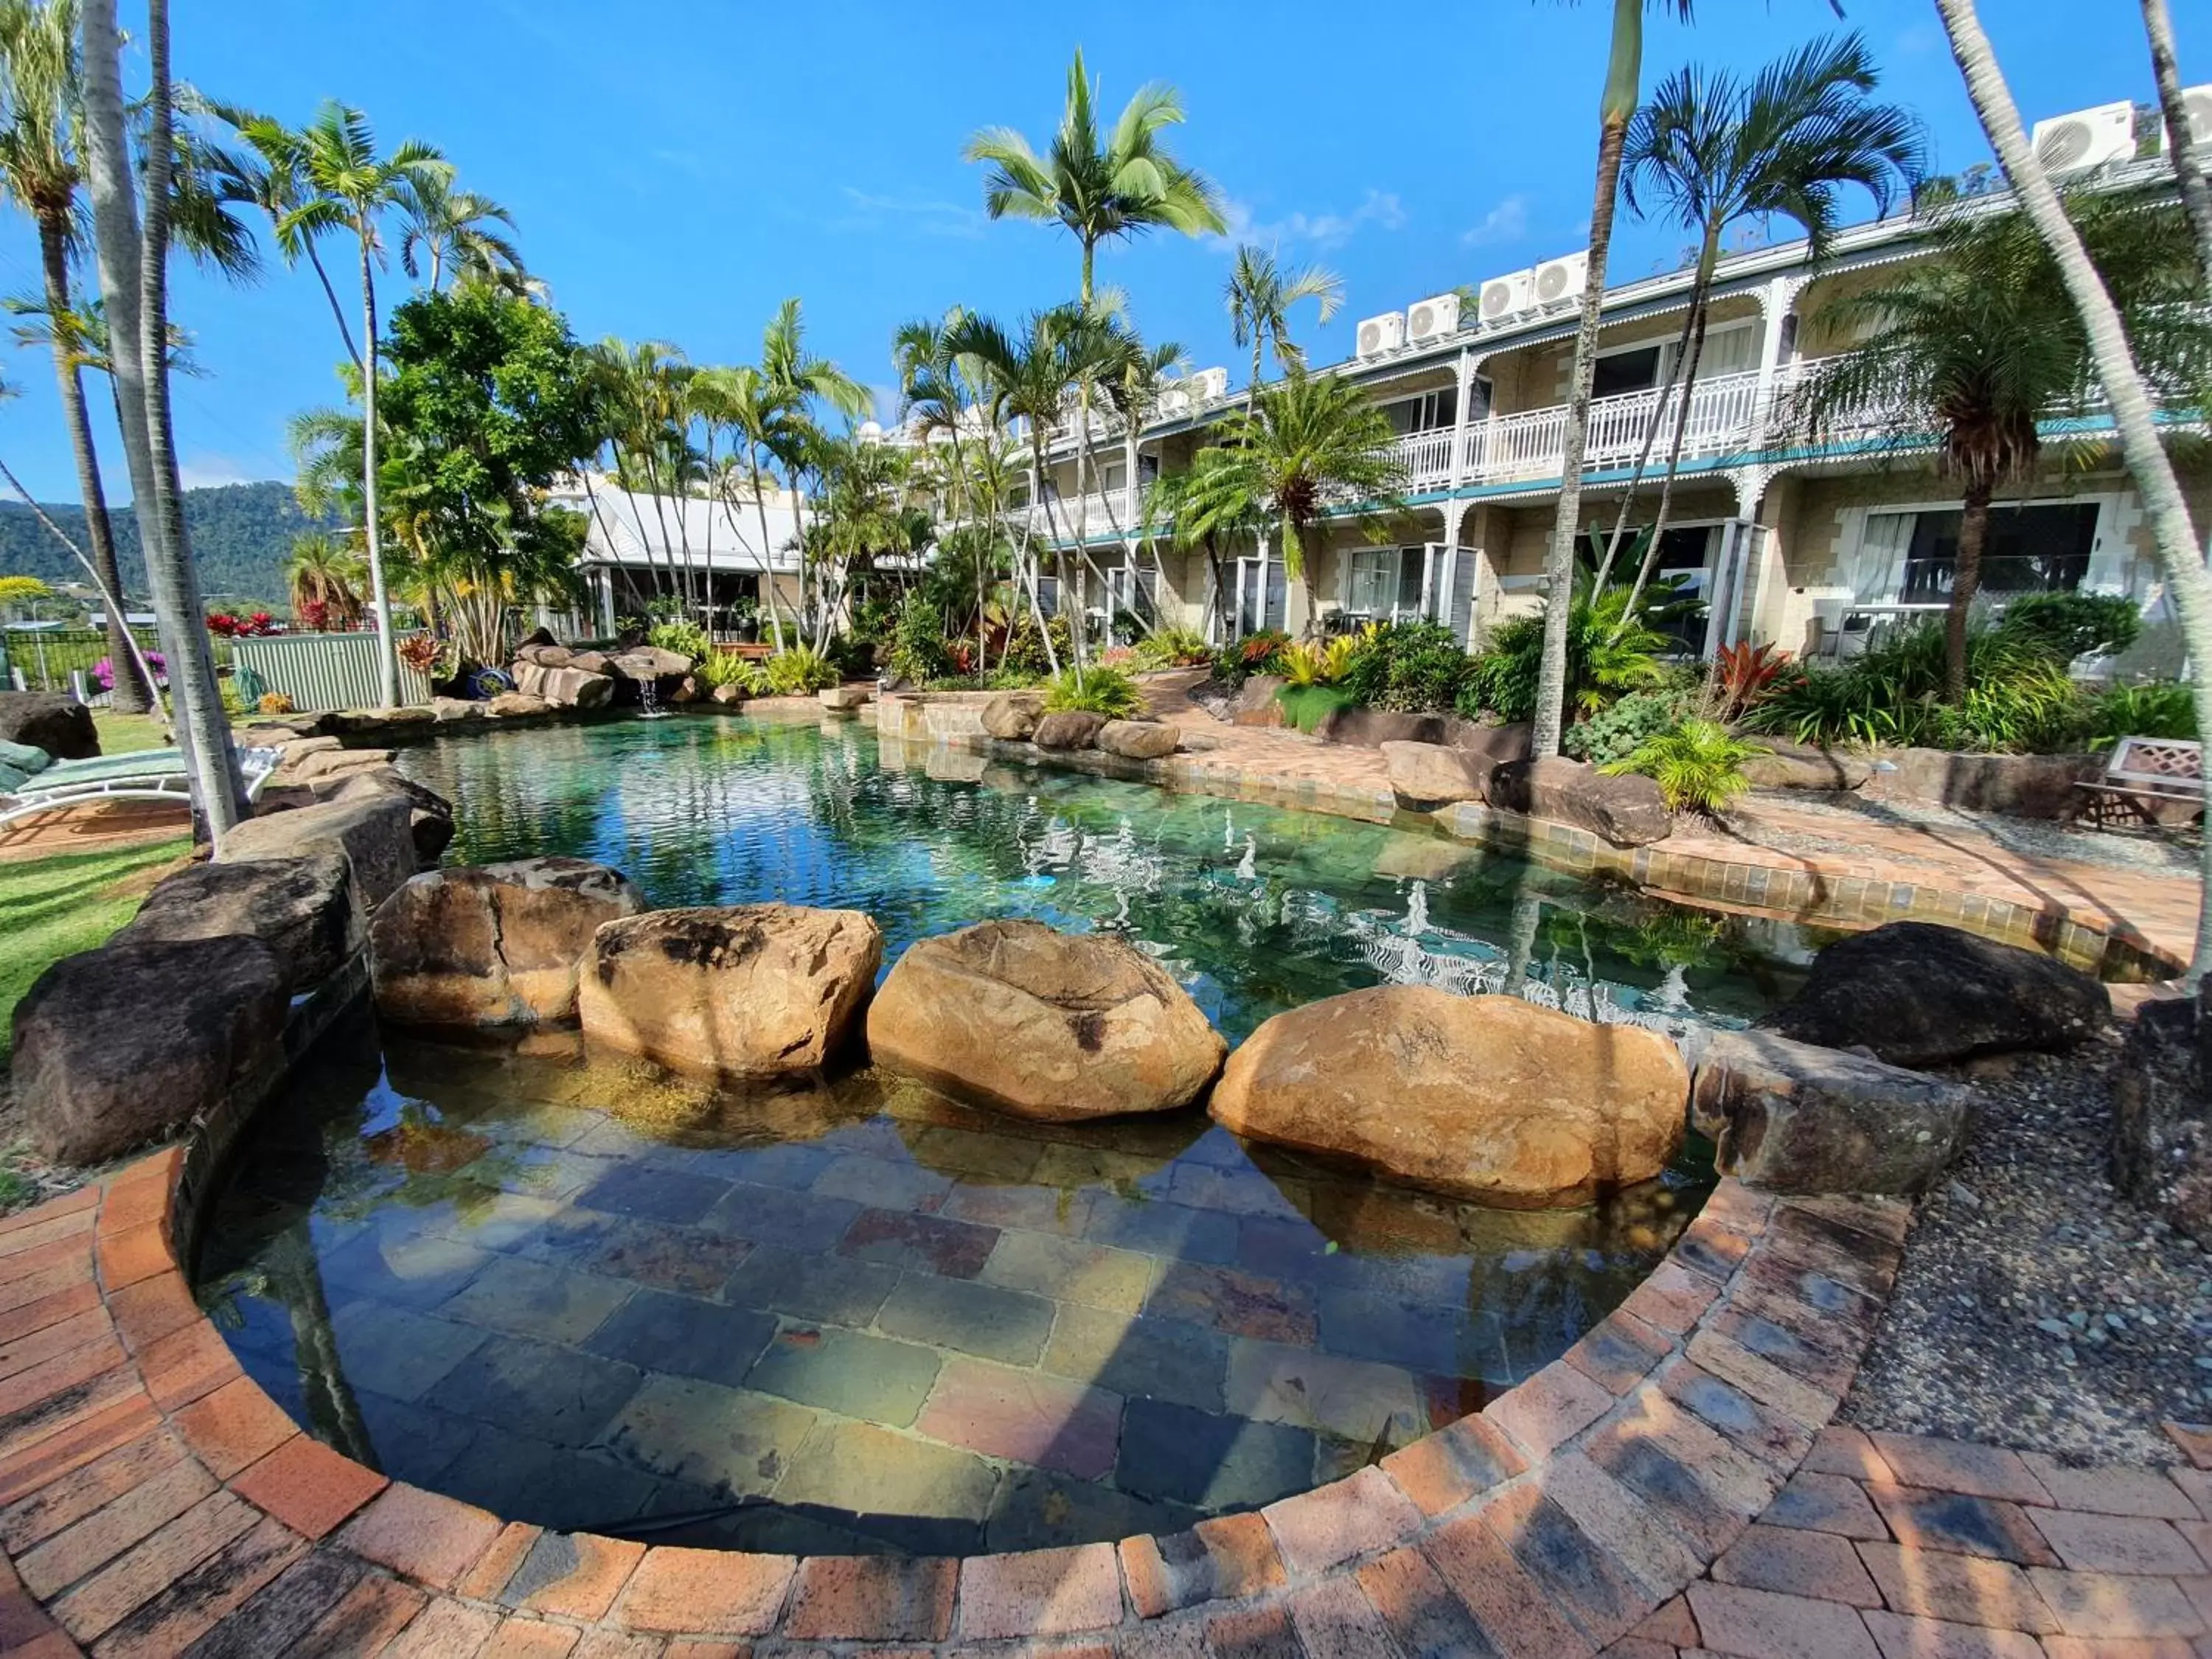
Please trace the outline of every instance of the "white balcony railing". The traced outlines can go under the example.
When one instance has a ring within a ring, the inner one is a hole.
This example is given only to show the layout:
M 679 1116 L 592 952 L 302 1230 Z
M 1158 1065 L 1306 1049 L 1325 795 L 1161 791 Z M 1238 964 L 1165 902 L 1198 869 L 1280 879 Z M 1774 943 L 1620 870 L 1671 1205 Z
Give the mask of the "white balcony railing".
M 1009 509 L 1003 516 L 1009 524 L 1018 527 L 1026 523 L 1036 535 L 1054 535 L 1062 540 L 1073 540 L 1080 524 L 1085 538 L 1091 540 L 1130 531 L 1142 523 L 1142 498 L 1123 488 L 1098 492 L 1091 492 L 1079 498 L 1054 498 L 1048 518 L 1043 507 L 1034 504 Z
M 1466 476 L 1479 482 L 1557 477 L 1564 463 L 1567 408 L 1562 405 L 1492 419 L 1470 428 Z M 1593 400 L 1586 431 L 1585 467 L 1595 471 L 1633 464 L 1650 439 L 1654 462 L 1664 460 L 1682 404 L 1680 390 L 1655 388 Z M 1682 451 L 1686 459 L 1723 453 L 1756 445 L 1765 434 L 1766 409 L 1762 407 L 1759 374 L 1753 371 L 1701 380 L 1692 388 Z

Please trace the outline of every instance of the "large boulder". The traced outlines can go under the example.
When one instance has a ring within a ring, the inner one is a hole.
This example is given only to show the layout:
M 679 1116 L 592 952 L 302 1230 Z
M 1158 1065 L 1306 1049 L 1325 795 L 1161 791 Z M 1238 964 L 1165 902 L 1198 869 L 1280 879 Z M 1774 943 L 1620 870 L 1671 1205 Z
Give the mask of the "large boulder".
M 836 1055 L 853 1033 L 882 959 L 883 937 L 874 921 L 860 912 L 766 904 L 655 911 L 606 923 L 595 933 L 582 969 L 578 1010 L 587 1041 L 680 1068 L 747 1078 L 813 1072 Z
M 379 909 L 370 936 L 375 997 L 380 1013 L 401 1024 L 484 1027 L 568 1020 L 575 1017 L 580 964 L 601 924 L 642 911 L 642 896 L 620 872 L 586 860 L 554 856 L 417 874 Z
M 1276 696 L 1287 682 L 1283 677 L 1269 674 L 1253 674 L 1245 680 L 1228 705 L 1227 717 L 1231 724 L 1242 726 L 1279 727 L 1284 724 L 1284 715 Z
M 872 700 L 873 694 L 872 688 L 866 684 L 855 683 L 822 689 L 817 694 L 817 702 L 823 708 L 839 712 L 850 712 L 860 708 Z
M 380 791 L 258 817 L 238 825 L 223 838 L 216 857 L 222 862 L 298 858 L 311 854 L 338 853 L 348 859 L 354 902 L 368 916 L 415 873 L 417 866 L 411 823 L 412 804 L 404 795 Z
M 1486 800 L 1489 775 L 1495 763 L 1456 747 L 1433 743 L 1391 740 L 1380 744 L 1392 789 L 1401 800 L 1418 808 L 1430 808 L 1455 802 Z
M 100 754 L 100 743 L 89 708 L 67 694 L 24 691 L 0 691 L 0 741 L 27 744 L 41 749 L 56 761 L 93 757 Z
M 1866 785 L 1869 796 L 1933 801 L 1966 810 L 2036 819 L 2064 819 L 2080 805 L 2081 794 L 2074 784 L 2100 776 L 2105 766 L 2097 756 L 1970 754 L 1919 748 L 1887 750 L 1888 770 L 1875 774 Z
M 365 799 L 374 795 L 402 796 L 410 803 L 410 830 L 415 849 L 416 869 L 433 867 L 455 836 L 453 812 L 450 801 L 388 764 L 313 785 L 320 798 L 335 800 Z
M 1699 1058 L 1692 1088 L 1691 1125 L 1715 1142 L 1717 1170 L 1765 1190 L 1790 1194 L 1866 1193 L 1914 1194 L 1926 1191 L 1962 1150 L 1972 1122 L 1972 1094 L 1960 1085 L 1867 1058 L 1751 1030 L 1721 1033 L 1708 1042 Z
M 1042 712 L 1042 695 L 1033 692 L 1012 692 L 995 695 L 985 703 L 980 717 L 983 730 L 993 738 L 1010 741 L 1026 741 L 1032 737 Z
M 615 678 L 635 681 L 672 679 L 691 673 L 695 665 L 692 659 L 687 655 L 650 646 L 640 646 L 607 657 L 603 672 Z
M 150 942 L 246 936 L 268 945 L 283 970 L 287 990 L 295 994 L 309 990 L 347 964 L 364 938 L 362 919 L 351 896 L 349 866 L 338 853 L 322 853 L 287 859 L 191 865 L 156 885 L 118 939 Z
M 1049 750 L 1073 750 L 1091 748 L 1106 721 L 1104 716 L 1085 711 L 1065 711 L 1043 714 L 1038 720 L 1031 738 L 1038 748 Z
M 1104 722 L 1094 738 L 1095 745 L 1103 751 L 1129 759 L 1143 761 L 1162 758 L 1174 753 L 1180 741 L 1180 729 L 1173 724 L 1159 721 L 1114 720 Z
M 2142 1005 L 2127 1039 L 2113 1082 L 2113 1124 L 2108 1158 L 2111 1177 L 2117 1189 L 2207 1247 L 2212 1247 L 2212 1023 L 2202 992 L 2195 997 L 2153 1000 Z
M 1656 783 L 1640 775 L 1612 775 L 1561 756 L 1510 762 L 1493 768 L 1488 781 L 1488 799 L 1492 805 L 1540 820 L 1565 823 L 1589 830 L 1613 846 L 1638 846 L 1662 840 L 1673 830 L 1672 818 Z
M 518 690 L 501 693 L 491 698 L 484 708 L 488 718 L 504 720 L 533 718 L 549 713 L 552 706 L 542 696 Z
M 1532 754 L 1533 725 L 1529 722 L 1486 723 L 1454 718 L 1447 723 L 1447 742 L 1473 757 L 1478 768 L 1486 765 L 1492 767 L 1527 761 Z
M 1377 749 L 1388 743 L 1437 744 L 1446 740 L 1449 717 L 1433 713 L 1419 713 L 1383 709 L 1356 702 L 1328 711 L 1315 726 L 1315 734 L 1328 743 Z
M 1745 761 L 1742 772 L 1755 787 L 1825 791 L 1856 790 L 1872 777 L 1872 763 L 1862 757 L 1786 739 L 1769 738 L 1760 739 L 1766 752 Z
M 311 782 L 318 779 L 342 777 L 388 766 L 396 752 L 386 748 L 345 748 L 335 739 L 322 738 L 289 745 L 271 779 L 276 783 Z
M 14 1012 L 12 1082 L 31 1139 L 42 1156 L 67 1164 L 84 1164 L 112 1158 L 219 1108 L 235 1088 L 260 1086 L 280 1066 L 282 1034 L 289 999 L 284 967 L 270 947 L 249 936 L 175 940 L 120 939 L 55 963 L 33 985 Z
M 616 681 L 607 674 L 592 672 L 574 667 L 547 667 L 536 663 L 517 660 L 512 673 L 520 692 L 538 698 L 550 707 L 592 709 L 606 706 L 613 697 Z
M 1116 935 L 1063 933 L 1033 920 L 994 921 L 915 943 L 896 962 L 869 1008 L 866 1035 L 876 1062 L 921 1078 L 949 1094 L 1024 1118 L 1057 1122 L 1180 1108 L 1194 1101 L 1218 1073 L 1227 1046 L 1187 992 L 1153 960 Z
M 439 723 L 453 723 L 483 718 L 486 711 L 484 702 L 449 696 L 438 696 L 432 697 L 429 707 L 434 720 Z
M 2043 953 L 1936 924 L 1903 921 L 1844 939 L 1820 951 L 1796 996 L 1758 1024 L 1783 1036 L 1832 1048 L 1863 1048 L 1891 1065 L 1924 1068 L 1996 1052 L 2069 1049 L 2094 1035 L 2111 1022 L 2110 997 L 2101 983 Z
M 1583 1204 L 1605 1189 L 1656 1177 L 1678 1151 L 1684 1132 L 1688 1073 L 1672 1042 L 1640 1027 L 1592 1024 L 1510 996 L 1459 997 L 1432 987 L 1385 986 L 1328 998 L 1270 1018 L 1232 1054 L 1209 1103 L 1212 1117 L 1239 1135 L 1347 1158 L 1396 1181 L 1502 1207 L 1535 1208 Z

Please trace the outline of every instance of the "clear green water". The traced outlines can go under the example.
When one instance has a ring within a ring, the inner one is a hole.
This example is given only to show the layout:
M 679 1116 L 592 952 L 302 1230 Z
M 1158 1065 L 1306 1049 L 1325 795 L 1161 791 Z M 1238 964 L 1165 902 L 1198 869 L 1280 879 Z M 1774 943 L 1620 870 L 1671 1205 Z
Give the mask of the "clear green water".
M 1170 1531 L 1335 1478 L 1464 1412 L 1554 1358 L 1649 1273 L 1711 1187 L 1696 1147 L 1663 1177 L 1583 1210 L 1511 1213 L 1449 1201 L 1229 1136 L 1196 1110 L 1077 1127 L 1009 1122 L 867 1067 L 775 1092 L 735 1092 L 586 1053 L 573 1035 L 538 1034 L 515 1046 L 446 1046 L 363 1025 L 324 1049 L 257 1125 L 211 1214 L 197 1268 L 202 1297 L 248 1370 L 313 1433 L 390 1474 L 540 1525 L 714 1547 L 830 1553 L 1006 1551 Z M 881 752 L 865 726 L 693 716 L 434 740 L 404 752 L 407 770 L 460 804 L 456 863 L 568 852 L 623 867 L 658 905 L 776 899 L 869 910 L 896 952 L 914 938 L 1003 914 L 1123 931 L 1170 967 L 1233 1038 L 1279 1009 L 1389 977 L 1526 993 L 1610 1018 L 1741 1020 L 1787 987 L 1789 938 L 1566 881 L 1420 834 L 950 756 Z

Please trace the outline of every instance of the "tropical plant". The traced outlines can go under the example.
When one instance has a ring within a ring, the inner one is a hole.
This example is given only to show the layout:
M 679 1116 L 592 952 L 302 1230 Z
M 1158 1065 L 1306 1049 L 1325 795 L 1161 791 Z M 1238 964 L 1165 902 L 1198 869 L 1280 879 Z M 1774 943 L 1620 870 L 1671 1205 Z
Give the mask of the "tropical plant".
M 2063 665 L 2082 656 L 2112 654 L 2126 650 L 2140 635 L 2141 617 L 2137 602 L 2124 595 L 2055 591 L 2020 595 L 2008 602 L 1998 626 L 2010 637 L 2038 645 Z
M 1332 685 L 1344 679 L 1365 642 L 1361 635 L 1340 635 L 1326 641 L 1312 640 L 1299 641 L 1283 648 L 1279 657 L 1282 673 L 1288 685 L 1294 687 Z
M 1202 635 L 1188 626 L 1176 625 L 1157 629 L 1134 646 L 1134 659 L 1139 669 L 1152 670 L 1205 665 L 1212 654 Z
M 51 596 L 52 591 L 46 582 L 39 577 L 25 574 L 0 574 L 0 611 L 29 604 Z
M 1054 676 L 1048 684 L 1042 704 L 1047 712 L 1089 712 L 1115 720 L 1129 718 L 1143 709 L 1143 696 L 1134 680 L 1121 670 L 1096 664 L 1086 669 L 1071 667 Z
M 1320 546 L 1320 523 L 1332 506 L 1363 504 L 1362 529 L 1378 542 L 1389 535 L 1391 516 L 1403 510 L 1409 477 L 1391 421 L 1359 384 L 1338 376 L 1313 377 L 1293 367 L 1283 381 L 1258 393 L 1250 411 L 1225 418 L 1213 443 L 1198 453 L 1177 508 L 1177 538 L 1191 539 L 1264 520 L 1279 530 L 1286 576 L 1302 586 L 1307 581 L 1307 552 Z
M 1790 656 L 1770 642 L 1733 642 L 1722 645 L 1716 653 L 1706 682 L 1705 693 L 1713 717 L 1728 723 L 1737 720 L 1786 680 L 1791 672 Z
M 1579 719 L 1588 719 L 1626 693 L 1651 687 L 1665 675 L 1660 656 L 1673 648 L 1674 641 L 1649 625 L 1650 593 L 1633 604 L 1626 589 L 1610 588 L 1593 600 L 1586 581 L 1578 585 L 1565 611 L 1567 647 L 1565 706 Z M 1460 711 L 1469 715 L 1487 709 L 1510 721 L 1534 719 L 1540 709 L 1542 664 L 1553 606 L 1547 602 L 1542 611 L 1507 619 L 1492 631 L 1488 649 L 1474 661 Z
M 946 672 L 951 664 L 942 612 L 923 593 L 916 591 L 907 595 L 898 611 L 893 629 L 888 665 L 894 675 L 914 684 L 921 684 Z
M 1378 708 L 1405 712 L 1448 711 L 1454 708 L 1474 665 L 1448 627 L 1441 623 L 1405 622 L 1375 624 L 1350 638 L 1352 643 L 1340 684 L 1357 701 Z
M 2091 700 L 2087 733 L 2093 749 L 2104 749 L 2129 736 L 2197 741 L 2199 733 L 2191 684 L 2169 681 L 2156 681 L 2113 686 Z
M 1968 614 L 1978 591 L 1993 499 L 2001 489 L 2032 481 L 2042 449 L 2041 421 L 2087 411 L 2100 383 L 2086 335 L 2045 244 L 2027 216 L 1955 211 L 1937 232 L 1936 255 L 1887 282 L 1837 298 L 1817 315 L 1819 326 L 1865 336 L 1844 352 L 1818 361 L 1796 395 L 1796 419 L 1808 432 L 1826 434 L 1876 426 L 1899 448 L 1935 435 L 1938 470 L 1960 482 L 1964 499 L 1947 619 L 1948 657 L 1943 694 L 1955 702 L 1966 690 Z M 2170 381 L 2191 381 L 2212 356 L 2211 325 L 2189 301 L 2197 288 L 2186 227 L 2176 212 L 2127 199 L 2085 198 L 2073 204 L 2079 231 L 2126 315 L 2136 347 Z
M 1305 356 L 1289 337 L 1289 312 L 1296 304 L 1310 299 L 1316 301 L 1319 322 L 1326 324 L 1342 303 L 1342 278 L 1318 265 L 1285 271 L 1268 251 L 1249 245 L 1239 245 L 1224 293 L 1235 345 L 1251 348 L 1251 367 L 1246 407 L 1250 413 L 1261 382 L 1263 349 L 1272 345 L 1279 364 L 1285 369 L 1305 368 Z
M 1563 751 L 1571 757 L 1600 766 L 1626 758 L 1656 734 L 1672 729 L 1694 712 L 1695 698 L 1685 686 L 1664 684 L 1650 690 L 1629 692 L 1588 719 L 1570 726 L 1563 740 Z
M 805 507 L 807 481 L 819 478 L 823 444 L 813 410 L 823 405 L 848 419 L 857 419 L 872 409 L 873 394 L 833 362 L 806 349 L 800 301 L 788 297 L 763 331 L 760 369 L 764 392 L 793 414 L 769 428 L 767 451 L 781 466 L 793 496 L 795 532 L 803 550 L 808 545 Z M 823 650 L 836 623 L 840 572 L 834 568 L 820 574 L 831 590 L 816 593 L 815 649 Z
M 1692 717 L 1646 739 L 1631 756 L 1602 765 L 1600 769 L 1612 775 L 1638 774 L 1652 778 L 1669 810 L 1717 816 L 1753 787 L 1744 770 L 1745 763 L 1770 752 L 1756 744 L 1735 737 L 1717 721 Z
M 700 659 L 696 672 L 702 681 L 712 690 L 733 685 L 747 696 L 759 696 L 768 690 L 768 677 L 761 665 L 733 652 L 710 650 Z
M 713 651 L 712 641 L 706 629 L 696 623 L 683 618 L 653 623 L 647 630 L 647 643 L 655 648 L 690 658 L 696 663 L 707 658 Z
M 2212 190 L 2183 88 L 2170 15 L 2165 0 L 2141 0 L 2168 159 L 2181 201 L 2197 244 L 2199 264 L 2212 282 Z
M 1841 220 L 1842 194 L 1850 185 L 1864 190 L 1877 214 L 1886 213 L 1899 191 L 1916 191 L 1927 168 L 1920 125 L 1910 111 L 1871 99 L 1879 75 L 1862 36 L 1819 37 L 1770 64 L 1747 81 L 1729 71 L 1686 67 L 1662 81 L 1632 122 L 1624 149 L 1623 194 L 1633 212 L 1655 201 L 1699 238 L 1689 306 L 1674 352 L 1674 420 L 1658 506 L 1634 584 L 1638 589 L 1650 579 L 1668 519 L 1709 321 L 1714 275 L 1728 228 L 1742 221 L 1784 216 L 1804 232 L 1808 263 L 1823 259 Z M 1663 397 L 1650 420 L 1644 452 L 1623 500 L 1598 580 L 1601 587 L 1623 534 L 1665 403 Z
M 454 189 L 450 170 L 426 169 L 407 181 L 399 202 L 404 228 L 400 241 L 401 265 L 410 277 L 420 277 L 427 262 L 429 292 L 436 294 L 448 265 L 457 281 L 485 282 L 517 294 L 525 292 L 530 283 L 520 254 L 510 236 L 514 223 L 508 210 L 476 191 Z
M 840 678 L 836 666 L 822 653 L 805 644 L 793 644 L 769 657 L 763 666 L 768 689 L 779 696 L 804 695 L 836 686 Z
M 372 128 L 362 112 L 333 101 L 325 103 L 308 126 L 295 133 L 262 132 L 254 140 L 288 155 L 299 189 L 298 199 L 277 221 L 277 240 L 289 254 L 333 231 L 350 233 L 356 243 L 361 281 L 363 530 L 372 609 L 380 638 L 378 658 L 380 696 L 387 706 L 398 701 L 397 663 L 384 561 L 378 499 L 379 319 L 374 272 L 383 256 L 382 219 L 421 191 L 449 186 L 452 169 L 435 149 L 419 141 L 407 140 L 388 155 L 379 155 Z
M 133 669 L 120 601 L 123 587 L 101 474 L 82 385 L 82 358 L 59 320 L 76 315 L 70 261 L 79 239 L 81 171 L 77 142 L 82 125 L 82 86 L 76 43 L 76 0 L 9 0 L 0 6 L 0 190 L 32 217 L 36 230 L 51 349 L 86 518 L 86 538 L 97 582 L 112 601 L 104 605 L 109 659 L 126 664 L 112 703 L 118 712 L 144 713 L 151 694 Z
M 1358 706 L 1356 698 L 1340 686 L 1317 683 L 1306 684 L 1287 684 L 1277 690 L 1276 700 L 1286 724 L 1298 731 L 1310 734 L 1317 731 L 1328 716 L 1340 709 Z

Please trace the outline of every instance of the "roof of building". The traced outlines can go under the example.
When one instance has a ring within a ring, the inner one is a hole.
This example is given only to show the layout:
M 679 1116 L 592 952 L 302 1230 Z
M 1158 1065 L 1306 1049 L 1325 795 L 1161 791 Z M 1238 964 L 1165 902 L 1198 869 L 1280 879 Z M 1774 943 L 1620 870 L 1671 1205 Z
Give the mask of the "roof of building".
M 556 492 L 554 500 L 586 515 L 589 523 L 581 564 L 661 567 L 672 563 L 696 569 L 793 573 L 799 569 L 795 511 L 791 497 L 774 490 L 761 507 L 742 501 L 734 511 L 723 501 L 632 493 L 599 478 Z

